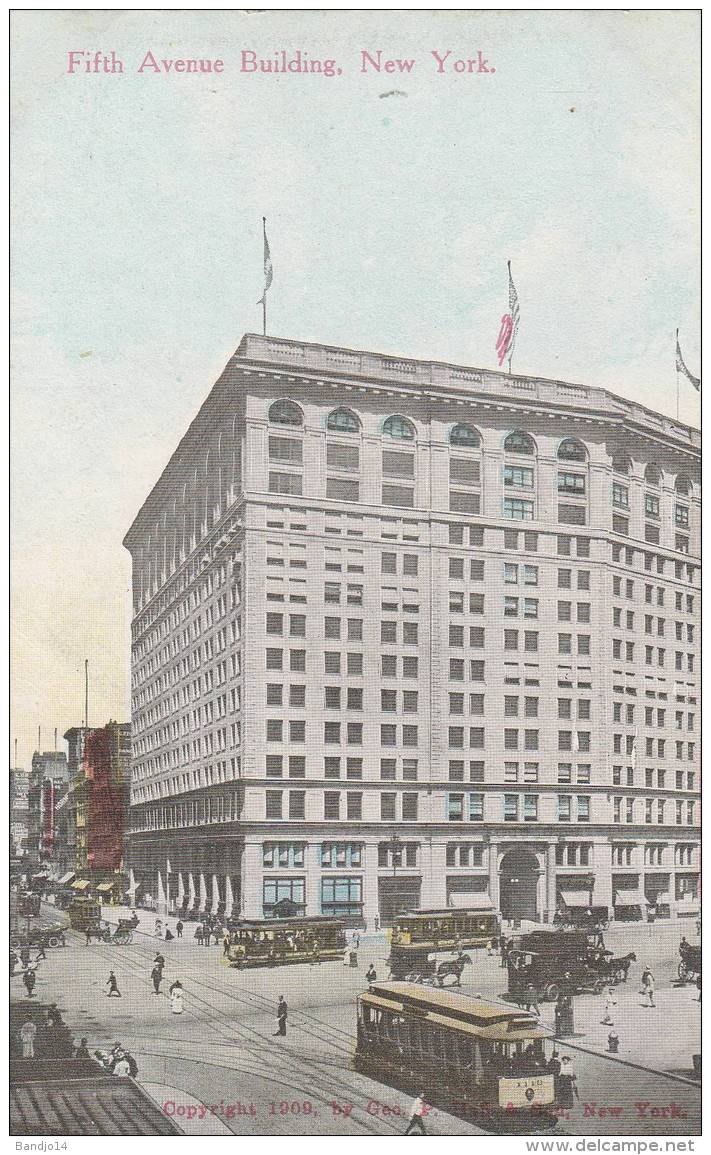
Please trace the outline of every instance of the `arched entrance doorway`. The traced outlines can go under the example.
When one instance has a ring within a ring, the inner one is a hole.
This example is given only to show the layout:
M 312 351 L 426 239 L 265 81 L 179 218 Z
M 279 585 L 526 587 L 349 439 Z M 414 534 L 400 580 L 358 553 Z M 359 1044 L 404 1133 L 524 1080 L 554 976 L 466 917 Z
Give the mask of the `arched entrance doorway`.
M 500 868 L 500 904 L 501 914 L 504 919 L 517 921 L 524 919 L 536 921 L 537 917 L 537 887 L 539 868 L 536 856 L 529 848 L 517 847 L 506 852 L 502 858 Z

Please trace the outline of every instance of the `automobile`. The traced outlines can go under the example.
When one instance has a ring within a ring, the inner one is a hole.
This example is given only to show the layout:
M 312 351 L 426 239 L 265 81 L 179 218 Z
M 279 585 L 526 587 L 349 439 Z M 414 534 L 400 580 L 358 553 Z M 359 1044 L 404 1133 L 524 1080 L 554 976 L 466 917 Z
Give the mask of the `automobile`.
M 10 944 L 12 948 L 33 947 L 43 947 L 58 948 L 66 945 L 66 941 L 64 928 L 58 924 L 49 926 L 38 927 L 11 935 Z

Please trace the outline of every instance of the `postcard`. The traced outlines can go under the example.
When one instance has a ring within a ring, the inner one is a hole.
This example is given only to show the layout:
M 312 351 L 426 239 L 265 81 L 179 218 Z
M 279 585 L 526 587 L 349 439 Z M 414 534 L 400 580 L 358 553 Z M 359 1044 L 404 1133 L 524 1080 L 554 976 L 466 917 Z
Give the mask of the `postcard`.
M 17 10 L 12 14 L 13 712 L 10 783 L 10 1133 L 17 1151 L 70 1150 L 116 1137 L 473 1137 L 487 1149 L 692 1151 L 701 1129 L 700 693 L 701 515 L 699 211 L 700 13 L 695 10 Z

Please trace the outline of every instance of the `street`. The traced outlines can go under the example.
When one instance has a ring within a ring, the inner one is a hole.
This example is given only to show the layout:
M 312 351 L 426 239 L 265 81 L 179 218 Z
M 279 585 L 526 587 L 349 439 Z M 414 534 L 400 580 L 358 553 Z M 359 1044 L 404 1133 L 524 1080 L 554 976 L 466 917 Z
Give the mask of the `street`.
M 50 950 L 38 969 L 37 1002 L 57 1002 L 77 1041 L 86 1036 L 90 1050 L 110 1048 L 117 1040 L 130 1049 L 139 1064 L 139 1082 L 187 1134 L 398 1134 L 406 1125 L 410 1097 L 351 1069 L 355 1038 L 355 998 L 366 986 L 363 976 L 371 960 L 380 979 L 386 978 L 388 948 L 384 935 L 362 940 L 357 968 L 331 963 L 239 971 L 222 964 L 222 947 L 198 947 L 188 923 L 184 938 L 167 943 L 140 933 L 126 946 L 95 942 L 86 947 L 83 936 L 68 930 L 66 949 Z M 692 1054 L 699 1050 L 700 1009 L 695 986 L 675 984 L 678 941 L 685 929 L 674 926 L 613 927 L 605 938 L 610 949 L 636 952 L 628 983 L 618 987 L 619 1008 L 616 1025 L 620 1040 L 619 1060 L 605 1055 L 607 1035 L 602 995 L 575 998 L 575 1036 L 557 1047 L 574 1059 L 580 1097 L 573 1109 L 560 1115 L 557 1131 L 564 1134 L 636 1134 L 691 1135 L 699 1132 L 700 1093 L 691 1076 Z M 504 996 L 507 977 L 498 957 L 475 951 L 462 979 L 462 991 L 487 998 Z M 472 1121 L 434 1108 L 427 1119 L 428 1132 L 446 1136 L 482 1133 Z M 644 963 L 651 964 L 657 980 L 656 1008 L 642 1007 L 638 978 Z M 185 987 L 184 1014 L 172 1015 L 166 992 L 176 978 Z M 283 993 L 289 1006 L 288 1035 L 275 1038 L 277 998 Z M 158 949 L 167 959 L 160 994 L 155 995 L 149 974 Z M 106 982 L 113 968 L 122 997 L 108 997 Z M 552 1026 L 553 1004 L 541 1004 L 542 1020 Z M 25 994 L 18 976 L 12 983 L 13 999 Z

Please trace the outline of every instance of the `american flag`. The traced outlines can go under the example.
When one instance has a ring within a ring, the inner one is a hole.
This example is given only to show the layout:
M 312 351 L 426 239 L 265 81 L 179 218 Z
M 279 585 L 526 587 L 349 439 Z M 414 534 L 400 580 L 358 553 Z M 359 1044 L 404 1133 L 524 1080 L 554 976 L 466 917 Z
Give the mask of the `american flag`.
M 506 359 L 509 363 L 509 372 L 511 367 L 511 362 L 520 320 L 520 310 L 518 297 L 511 273 L 511 262 L 508 260 L 509 300 L 509 313 L 502 315 L 500 329 L 496 344 L 496 349 L 499 367 L 503 364 Z
M 676 335 L 676 371 L 683 373 L 696 390 L 700 392 L 700 379 L 691 374 L 684 361 L 681 351 L 679 341 L 679 332 L 677 328 Z
M 273 278 L 273 267 L 271 258 L 269 245 L 266 232 L 266 219 L 263 217 L 264 260 L 264 265 L 265 285 L 263 295 L 257 303 L 262 305 L 265 301 L 267 292 L 272 284 Z

